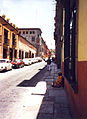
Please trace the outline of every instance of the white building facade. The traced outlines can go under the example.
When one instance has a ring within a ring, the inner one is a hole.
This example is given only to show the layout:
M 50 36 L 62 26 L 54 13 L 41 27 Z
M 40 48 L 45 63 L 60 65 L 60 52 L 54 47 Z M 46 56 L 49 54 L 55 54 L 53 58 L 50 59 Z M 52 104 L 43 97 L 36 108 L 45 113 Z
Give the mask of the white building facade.
M 37 48 L 37 51 L 36 56 L 40 56 L 41 55 L 40 52 L 41 48 L 40 50 L 41 42 L 41 38 L 42 40 L 41 36 L 42 32 L 40 28 L 19 28 L 18 31 L 19 34 L 25 38 L 26 38 L 27 42 L 28 41 Z

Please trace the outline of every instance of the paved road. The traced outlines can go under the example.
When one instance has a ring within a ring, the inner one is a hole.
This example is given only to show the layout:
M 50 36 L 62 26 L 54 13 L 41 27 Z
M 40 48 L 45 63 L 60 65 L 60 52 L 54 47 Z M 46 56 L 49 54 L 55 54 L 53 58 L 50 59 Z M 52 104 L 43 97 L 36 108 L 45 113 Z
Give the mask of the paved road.
M 45 62 L 41 62 L 28 66 L 23 67 L 25 68 L 16 69 L 12 69 L 11 71 L 0 73 L 0 119 L 29 119 L 29 117 L 31 117 L 30 119 L 34 119 L 32 112 L 31 114 L 32 105 L 36 105 L 37 106 L 33 109 L 35 110 L 34 115 L 35 117 L 35 113 L 37 115 L 40 106 L 40 102 L 42 101 L 43 96 L 42 95 L 39 99 L 36 95 L 34 99 L 34 95 L 30 96 L 31 94 L 31 92 L 38 90 L 38 87 L 34 81 L 34 79 L 37 80 L 39 80 L 43 74 L 43 71 L 45 70 L 41 70 L 45 67 L 46 63 Z M 46 89 L 46 86 L 43 82 L 43 86 L 42 90 L 44 90 L 43 93 Z M 42 71 L 42 73 L 38 74 L 37 73 L 39 72 Z M 32 84 L 34 85 L 29 85 Z M 40 88 L 40 85 L 39 86 Z
M 58 76 L 57 74 L 60 70 L 59 68 L 58 70 L 56 64 L 52 63 L 51 64 L 51 71 L 47 71 L 46 66 L 45 68 L 46 63 L 45 62 L 41 62 L 41 63 L 34 64 L 30 66 L 18 69 L 14 69 L 14 70 L 3 73 L 0 73 L 0 119 L 74 119 L 72 115 L 72 110 L 70 105 L 69 104 L 65 89 L 66 88 L 53 88 L 51 85 L 53 80 L 54 82 Z

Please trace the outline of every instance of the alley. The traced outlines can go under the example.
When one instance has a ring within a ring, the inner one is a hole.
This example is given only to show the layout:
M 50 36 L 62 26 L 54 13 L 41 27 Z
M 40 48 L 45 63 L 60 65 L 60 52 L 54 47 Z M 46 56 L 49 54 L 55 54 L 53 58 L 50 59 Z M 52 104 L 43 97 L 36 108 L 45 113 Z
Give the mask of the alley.
M 31 66 L 29 66 L 21 69 L 10 71 L 14 73 L 9 73 L 9 76 L 7 71 L 4 75 L 0 73 L 0 91 L 1 89 L 0 98 L 0 119 L 72 119 L 71 110 L 70 106 L 69 105 L 65 90 L 62 88 L 55 88 L 51 87 L 51 82 L 55 80 L 56 80 L 58 71 L 56 66 L 53 62 L 51 65 L 51 72 L 47 71 L 45 66 L 46 64 L 45 62 L 41 62 L 41 63 L 34 64 L 31 69 Z

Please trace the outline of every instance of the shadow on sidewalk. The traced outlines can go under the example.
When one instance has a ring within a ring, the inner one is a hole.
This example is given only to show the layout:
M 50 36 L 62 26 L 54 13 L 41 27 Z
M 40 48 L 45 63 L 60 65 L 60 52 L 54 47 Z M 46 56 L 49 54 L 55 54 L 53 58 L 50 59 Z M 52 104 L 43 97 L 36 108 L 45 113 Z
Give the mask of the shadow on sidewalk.
M 30 115 L 34 115 L 34 119 L 73 119 L 72 113 L 71 112 L 71 108 L 68 101 L 66 93 L 64 88 L 60 87 L 62 88 L 53 88 L 51 85 L 53 81 L 53 79 L 54 81 L 57 75 L 55 74 L 58 72 L 56 68 L 55 69 L 55 65 L 52 65 L 52 69 L 49 73 L 49 71 L 47 71 L 47 67 L 42 68 L 44 69 L 39 69 L 40 71 L 34 76 L 29 80 L 25 80 L 18 85 L 16 86 L 23 87 L 33 87 L 30 93 L 30 98 L 28 99 L 32 99 L 30 101 L 30 105 L 28 105 L 29 112 L 27 113 L 33 113 Z
M 29 80 L 25 80 L 21 82 L 21 83 L 16 86 L 20 87 L 35 87 L 38 82 L 41 81 L 42 77 L 43 77 L 45 72 L 46 72 L 46 65 L 43 69 L 39 69 L 40 71 L 30 79 Z

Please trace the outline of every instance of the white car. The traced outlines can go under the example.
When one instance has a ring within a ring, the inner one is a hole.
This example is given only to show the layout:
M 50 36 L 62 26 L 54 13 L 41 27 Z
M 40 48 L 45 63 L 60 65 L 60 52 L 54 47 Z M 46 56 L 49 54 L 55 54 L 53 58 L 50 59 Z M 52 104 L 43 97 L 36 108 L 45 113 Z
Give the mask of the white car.
M 12 65 L 10 60 L 8 59 L 0 59 L 0 71 L 7 70 L 11 70 L 12 69 Z
M 24 60 L 23 58 L 24 64 L 28 66 L 28 65 L 32 64 L 31 58 L 25 58 Z
M 32 57 L 32 62 L 35 63 L 37 63 L 39 61 L 35 58 L 37 57 L 33 58 Z
M 40 57 L 36 57 L 37 61 L 40 62 L 42 61 L 42 58 Z

